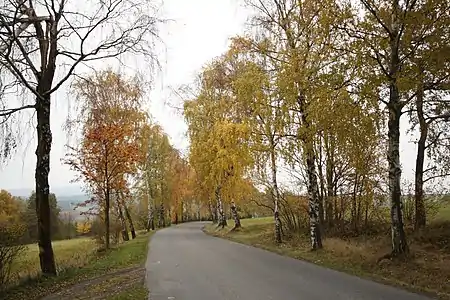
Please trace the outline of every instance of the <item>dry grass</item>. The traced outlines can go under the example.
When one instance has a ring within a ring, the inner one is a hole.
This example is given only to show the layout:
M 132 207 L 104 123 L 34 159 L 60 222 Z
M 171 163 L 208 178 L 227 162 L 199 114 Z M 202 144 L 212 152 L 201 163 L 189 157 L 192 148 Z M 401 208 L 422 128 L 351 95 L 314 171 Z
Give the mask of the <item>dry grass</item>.
M 148 241 L 153 232 L 148 233 L 139 233 L 136 239 L 120 244 L 107 251 L 97 252 L 97 247 L 94 240 L 88 239 L 78 239 L 53 242 L 56 261 L 60 271 L 57 277 L 45 277 L 39 276 L 39 270 L 38 251 L 36 245 L 30 245 L 14 264 L 14 273 L 16 278 L 21 274 L 28 277 L 22 277 L 21 282 L 16 282 L 17 286 L 10 287 L 5 293 L 0 295 L 0 299 L 41 299 L 43 296 L 65 290 L 78 283 L 83 281 L 87 282 L 94 281 L 100 277 L 105 276 L 107 277 L 111 275 L 116 276 L 116 273 L 127 268 L 140 268 L 146 260 Z M 121 292 L 125 293 L 137 291 L 141 292 L 143 290 L 138 286 L 125 286 L 119 284 Z M 77 289 L 78 292 L 84 292 L 84 290 Z
M 62 271 L 69 268 L 84 266 L 95 254 L 96 245 L 93 239 L 85 238 L 79 238 L 77 239 L 57 241 L 52 243 L 58 271 Z M 11 284 L 13 285 L 25 279 L 27 280 L 35 277 L 40 273 L 39 256 L 39 252 L 37 244 L 31 244 L 26 246 L 26 248 L 22 254 L 14 261 L 12 268 L 12 280 Z
M 400 261 L 384 260 L 379 263 L 377 261 L 380 257 L 389 252 L 390 241 L 389 236 L 363 237 L 348 239 L 324 238 L 324 250 L 314 252 L 310 251 L 309 238 L 305 235 L 292 236 L 289 240 L 285 240 L 280 246 L 276 244 L 273 237 L 273 218 L 253 219 L 242 220 L 243 228 L 234 232 L 230 231 L 234 224 L 231 220 L 227 228 L 223 230 L 217 229 L 215 225 L 206 225 L 205 231 L 211 234 L 258 247 L 295 258 L 301 259 L 360 276 L 367 277 L 377 281 L 403 287 L 412 290 L 430 293 L 442 299 L 450 299 L 450 223 L 435 223 L 422 233 L 409 235 L 411 254 L 406 260 Z
M 440 205 L 439 209 L 435 218 L 438 221 L 450 221 L 450 200 L 448 200 L 446 201 Z

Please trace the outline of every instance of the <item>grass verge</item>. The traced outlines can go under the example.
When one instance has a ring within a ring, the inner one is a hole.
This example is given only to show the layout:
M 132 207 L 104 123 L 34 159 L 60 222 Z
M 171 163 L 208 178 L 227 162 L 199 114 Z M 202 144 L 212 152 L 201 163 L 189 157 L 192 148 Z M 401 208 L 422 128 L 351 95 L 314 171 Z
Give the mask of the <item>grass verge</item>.
M 148 291 L 146 287 L 141 284 L 135 284 L 135 285 L 120 293 L 111 298 L 113 300 L 127 300 L 131 299 L 136 300 L 147 300 L 148 298 Z
M 94 245 L 84 248 L 71 241 L 65 241 L 67 244 L 59 249 L 66 249 L 63 251 L 59 251 L 60 257 L 64 257 L 61 253 L 72 253 L 65 256 L 71 258 L 67 261 L 72 261 L 75 256 L 80 257 L 81 261 L 78 265 L 69 263 L 60 267 L 60 273 L 55 277 L 45 277 L 39 276 L 31 278 L 8 290 L 2 295 L 0 295 L 0 299 L 35 299 L 64 290 L 70 290 L 70 287 L 82 282 L 92 280 L 94 284 L 88 288 L 93 288 L 94 293 L 101 294 L 94 288 L 101 288 L 101 284 L 113 280 L 106 275 L 111 274 L 117 277 L 115 273 L 126 268 L 130 269 L 130 272 L 125 272 L 118 277 L 123 278 L 122 282 L 113 282 L 113 286 L 120 286 L 125 288 L 116 292 L 125 292 L 130 288 L 133 292 L 135 285 L 139 291 L 143 285 L 143 279 L 142 266 L 146 260 L 148 240 L 151 234 L 145 234 L 141 233 L 137 238 L 122 244 L 105 252 L 97 252 Z M 25 258 L 19 259 L 16 268 L 23 264 L 29 259 L 34 259 L 26 255 Z M 133 272 L 134 276 L 131 281 L 128 273 Z M 58 257 L 58 250 L 55 246 L 55 256 Z M 81 244 L 91 242 L 80 240 Z M 105 277 L 100 280 L 94 281 L 98 277 Z M 74 247 L 70 251 L 69 243 Z M 104 286 L 102 290 L 108 290 Z M 33 258 L 38 259 L 36 254 Z M 130 281 L 134 284 L 129 286 Z
M 55 262 L 59 273 L 67 269 L 82 267 L 88 263 L 92 258 L 96 256 L 96 251 L 97 247 L 95 241 L 90 238 L 76 238 L 76 239 L 57 241 L 52 242 L 53 249 L 55 256 Z M 27 282 L 36 277 L 40 274 L 39 256 L 39 252 L 37 244 L 29 244 L 13 263 L 11 273 L 11 285 L 18 285 L 23 282 Z
M 276 244 L 273 237 L 273 218 L 263 218 L 259 219 L 242 219 L 242 229 L 235 231 L 229 231 L 234 225 L 234 221 L 229 221 L 227 229 L 219 229 L 213 224 L 206 225 L 204 231 L 209 234 L 261 248 L 287 256 L 308 261 L 313 263 L 384 283 L 402 287 L 413 291 L 424 292 L 443 299 L 450 299 L 450 251 L 448 247 L 436 245 L 435 241 L 441 242 L 447 238 L 438 234 L 446 232 L 450 236 L 450 223 L 442 228 L 434 227 L 418 235 L 409 236 L 411 255 L 408 260 L 399 261 L 384 260 L 378 264 L 377 260 L 383 255 L 389 252 L 389 236 L 361 237 L 349 239 L 329 238 L 324 239 L 324 249 L 314 252 L 310 251 L 309 239 L 307 235 L 299 235 L 286 240 L 280 245 Z

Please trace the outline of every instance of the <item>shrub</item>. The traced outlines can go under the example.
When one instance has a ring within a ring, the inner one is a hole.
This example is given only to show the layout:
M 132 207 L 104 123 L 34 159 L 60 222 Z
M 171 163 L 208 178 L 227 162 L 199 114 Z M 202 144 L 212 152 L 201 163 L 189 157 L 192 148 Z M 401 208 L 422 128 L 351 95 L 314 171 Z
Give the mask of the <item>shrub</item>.
M 22 237 L 26 230 L 25 226 L 21 225 L 8 225 L 3 222 L 0 226 L 0 289 L 7 286 L 8 282 L 10 281 L 11 269 L 12 264 L 15 258 L 21 254 L 25 247 L 22 243 Z
M 105 245 L 105 227 L 103 219 L 97 216 L 92 223 L 91 229 L 91 233 L 99 248 L 103 248 Z M 120 223 L 115 217 L 111 216 L 110 219 L 110 245 L 114 245 L 119 243 L 122 229 L 122 227 Z

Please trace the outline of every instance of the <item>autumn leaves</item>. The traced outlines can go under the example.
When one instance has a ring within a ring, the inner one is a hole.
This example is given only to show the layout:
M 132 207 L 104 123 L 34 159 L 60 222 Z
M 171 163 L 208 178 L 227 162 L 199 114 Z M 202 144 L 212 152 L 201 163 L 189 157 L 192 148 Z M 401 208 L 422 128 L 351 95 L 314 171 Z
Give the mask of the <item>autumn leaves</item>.
M 111 71 L 107 70 L 93 75 L 86 79 L 80 79 L 74 84 L 79 112 L 72 125 L 81 130 L 82 137 L 78 147 L 69 147 L 69 151 L 64 160 L 78 175 L 77 179 L 85 184 L 86 190 L 93 195 L 93 207 L 101 212 L 105 225 L 105 247 L 109 248 L 109 219 L 110 207 L 113 205 L 118 208 L 120 220 L 125 223 L 122 209 L 127 210 L 126 201 L 130 200 L 128 178 L 136 173 L 138 164 L 143 161 L 145 154 L 141 152 L 143 138 L 140 130 L 147 125 L 148 116 L 142 111 L 141 106 L 143 91 L 137 78 L 128 79 Z M 134 223 L 129 219 L 131 228 Z M 111 203 L 113 199 L 118 199 L 115 203 Z
M 85 204 L 90 207 L 89 213 L 102 220 L 104 227 L 104 247 L 109 248 L 111 215 L 122 225 L 123 240 L 128 240 L 128 231 L 130 227 L 133 239 L 135 235 L 133 219 L 130 210 L 131 206 L 139 208 L 139 224 L 145 224 L 148 230 L 168 225 L 172 220 L 176 222 L 184 220 L 183 202 L 191 193 L 192 172 L 178 151 L 170 145 L 168 137 L 159 126 L 151 123 L 150 117 L 143 108 L 144 90 L 138 77 L 127 77 L 109 70 L 95 73 L 87 78 L 78 80 L 74 85 L 74 91 L 77 98 L 77 113 L 75 119 L 70 120 L 71 130 L 81 132 L 81 138 L 77 147 L 68 146 L 68 152 L 63 162 L 71 167 L 79 176 L 74 180 L 84 183 L 87 192 L 94 196 Z
M 254 13 L 249 34 L 234 38 L 227 52 L 217 58 L 202 71 L 198 84 L 198 95 L 186 104 L 185 112 L 191 142 L 190 161 L 212 197 L 217 189 L 222 192 L 216 197 L 220 211 L 222 196 L 230 200 L 236 195 L 235 183 L 247 178 L 256 184 L 263 182 L 271 199 L 275 221 L 275 240 L 282 242 L 281 227 L 289 228 L 290 212 L 284 206 L 286 194 L 281 192 L 278 179 L 280 168 L 286 166 L 298 177 L 297 186 L 289 188 L 308 195 L 308 217 L 312 249 L 321 249 L 324 230 L 332 228 L 338 222 L 345 222 L 344 211 L 351 206 L 351 229 L 358 231 L 361 218 L 361 206 L 357 202 L 365 203 L 367 219 L 369 208 L 378 213 L 382 211 L 376 199 L 388 191 L 392 233 L 392 254 L 402 255 L 408 252 L 401 209 L 400 118 L 405 111 L 418 112 L 418 121 L 412 122 L 421 126 L 422 140 L 426 140 L 427 129 L 433 120 L 446 118 L 449 103 L 442 100 L 448 81 L 448 32 L 442 29 L 449 25 L 447 1 L 363 1 L 357 5 L 350 1 L 329 1 L 251 0 L 246 2 Z M 418 226 L 424 226 L 423 174 L 424 148 L 422 144 L 416 171 L 417 198 L 416 203 Z M 424 75 L 431 83 L 428 98 L 428 123 L 424 119 L 423 96 Z M 346 195 L 353 195 L 353 199 L 347 204 Z M 419 102 L 416 106 L 412 100 L 417 98 Z

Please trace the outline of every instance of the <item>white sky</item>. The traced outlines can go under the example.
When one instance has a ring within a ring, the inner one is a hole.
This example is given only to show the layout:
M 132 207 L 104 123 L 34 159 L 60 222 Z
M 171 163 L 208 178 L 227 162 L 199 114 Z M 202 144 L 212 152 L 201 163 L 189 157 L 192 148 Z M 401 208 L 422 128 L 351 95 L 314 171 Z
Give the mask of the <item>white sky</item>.
M 226 50 L 229 38 L 242 32 L 247 16 L 246 12 L 237 4 L 238 0 L 164 0 L 164 17 L 175 21 L 161 26 L 160 35 L 166 46 L 158 48 L 159 58 L 162 68 L 157 77 L 152 91 L 149 96 L 151 103 L 151 113 L 157 122 L 161 124 L 171 138 L 173 144 L 179 149 L 185 149 L 188 143 L 185 137 L 186 126 L 181 116 L 165 104 L 166 101 L 175 102 L 179 101 L 170 89 L 183 84 L 191 83 L 198 72 L 203 65 Z M 60 160 L 64 155 L 65 133 L 60 129 L 67 113 L 67 90 L 63 89 L 56 94 L 52 109 L 52 118 L 53 144 L 51 156 L 50 186 L 53 191 L 60 190 L 61 194 L 72 194 L 73 188 L 69 182 L 74 175 L 67 166 L 61 164 Z M 34 189 L 35 150 L 36 142 L 32 140 L 27 146 L 25 142 L 23 148 L 0 172 L 0 189 Z M 415 156 L 415 145 L 406 143 L 408 139 L 403 135 L 401 144 L 402 152 L 402 161 L 404 168 L 404 177 L 412 178 Z

